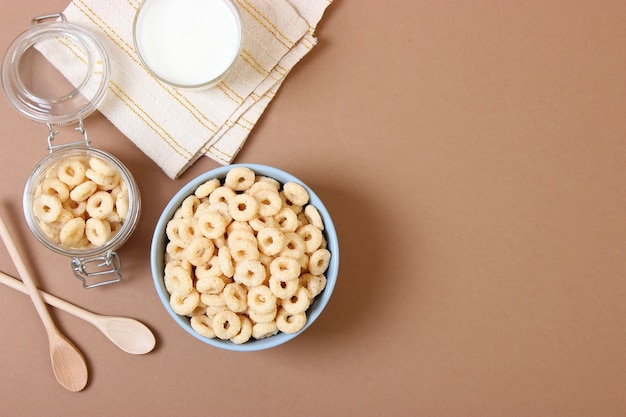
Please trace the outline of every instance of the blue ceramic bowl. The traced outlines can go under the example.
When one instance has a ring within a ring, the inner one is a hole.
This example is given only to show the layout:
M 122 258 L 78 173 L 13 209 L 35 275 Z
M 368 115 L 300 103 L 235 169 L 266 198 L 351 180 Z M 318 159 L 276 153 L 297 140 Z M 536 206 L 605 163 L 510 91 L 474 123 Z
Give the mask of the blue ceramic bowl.
M 263 165 L 249 164 L 235 164 L 217 168 L 200 175 L 185 185 L 168 203 L 159 219 L 155 229 L 151 246 L 151 268 L 155 287 L 163 305 L 175 322 L 188 333 L 199 340 L 212 346 L 233 351 L 256 351 L 275 347 L 295 338 L 309 327 L 320 315 L 328 303 L 333 292 L 338 275 L 339 261 L 339 252 L 337 234 L 330 215 L 319 197 L 304 183 L 292 175 L 279 169 Z M 326 287 L 317 297 L 307 311 L 307 322 L 301 330 L 292 334 L 288 334 L 280 332 L 273 336 L 258 340 L 252 339 L 244 344 L 235 344 L 230 341 L 217 338 L 207 338 L 200 335 L 192 329 L 189 317 L 179 315 L 173 311 L 169 303 L 169 295 L 164 284 L 164 255 L 167 243 L 166 226 L 185 198 L 194 193 L 198 186 L 211 179 L 215 178 L 224 179 L 228 171 L 237 166 L 244 166 L 253 170 L 257 175 L 261 175 L 276 179 L 283 184 L 290 181 L 296 182 L 304 186 L 310 196 L 310 201 L 318 210 L 324 222 L 325 227 L 324 234 L 328 244 L 328 249 L 331 253 L 331 260 L 325 275 L 327 279 Z

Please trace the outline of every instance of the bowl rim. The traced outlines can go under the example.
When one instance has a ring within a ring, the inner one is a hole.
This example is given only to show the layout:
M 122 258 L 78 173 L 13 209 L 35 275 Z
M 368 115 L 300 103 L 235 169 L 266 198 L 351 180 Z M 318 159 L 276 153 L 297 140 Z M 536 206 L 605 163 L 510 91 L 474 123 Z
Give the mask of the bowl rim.
M 234 351 L 258 351 L 278 346 L 292 340 L 302 333 L 312 325 L 326 307 L 334 290 L 338 275 L 339 263 L 339 252 L 337 232 L 329 212 L 317 194 L 305 183 L 293 175 L 281 169 L 266 165 L 241 163 L 223 166 L 207 171 L 191 180 L 175 193 L 163 210 L 156 224 L 152 238 L 150 249 L 150 259 L 153 284 L 161 302 L 169 314 L 181 328 L 201 342 L 223 349 Z M 230 341 L 216 338 L 208 338 L 200 335 L 191 328 L 188 317 L 179 315 L 175 313 L 169 303 L 169 298 L 163 282 L 163 256 L 166 241 L 165 228 L 167 224 L 184 199 L 195 191 L 199 185 L 213 178 L 223 179 L 230 170 L 237 167 L 248 167 L 257 174 L 276 179 L 283 184 L 289 181 L 293 181 L 302 185 L 309 192 L 310 200 L 318 210 L 324 222 L 324 234 L 328 242 L 328 248 L 332 255 L 329 266 L 325 274 L 327 279 L 326 287 L 316 298 L 314 302 L 307 311 L 307 321 L 304 327 L 297 332 L 292 334 L 281 333 L 262 339 L 249 341 L 242 344 L 236 344 Z

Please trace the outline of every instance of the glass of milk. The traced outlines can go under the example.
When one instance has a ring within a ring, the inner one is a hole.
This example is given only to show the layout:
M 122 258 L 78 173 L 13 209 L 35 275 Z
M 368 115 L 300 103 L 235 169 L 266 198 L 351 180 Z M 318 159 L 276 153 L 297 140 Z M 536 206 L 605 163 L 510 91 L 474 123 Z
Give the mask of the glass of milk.
M 136 13 L 133 26 L 133 34 L 136 51 L 143 65 L 157 78 L 166 83 L 175 87 L 193 89 L 202 89 L 212 87 L 221 81 L 232 67 L 241 50 L 242 38 L 242 28 L 241 19 L 237 9 L 231 0 L 144 0 Z

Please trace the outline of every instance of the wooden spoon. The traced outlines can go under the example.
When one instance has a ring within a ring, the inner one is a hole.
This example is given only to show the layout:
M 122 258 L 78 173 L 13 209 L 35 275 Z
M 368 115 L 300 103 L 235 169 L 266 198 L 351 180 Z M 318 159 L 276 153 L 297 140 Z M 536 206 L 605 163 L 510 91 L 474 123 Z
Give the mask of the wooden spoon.
M 106 316 L 91 312 L 41 290 L 38 290 L 46 303 L 84 320 L 93 325 L 118 347 L 124 351 L 131 354 L 144 354 L 152 351 L 156 343 L 155 337 L 148 327 L 136 320 L 131 318 L 112 316 Z M 0 272 L 0 283 L 4 284 L 23 293 L 28 294 L 25 286 L 17 279 L 4 273 Z
M 65 388 L 73 392 L 81 391 L 86 386 L 88 378 L 88 372 L 85 360 L 80 351 L 59 331 L 51 317 L 30 273 L 19 252 L 4 221 L 0 215 L 0 235 L 22 279 L 26 289 L 45 328 L 48 336 L 51 361 L 54 374 L 58 382 Z

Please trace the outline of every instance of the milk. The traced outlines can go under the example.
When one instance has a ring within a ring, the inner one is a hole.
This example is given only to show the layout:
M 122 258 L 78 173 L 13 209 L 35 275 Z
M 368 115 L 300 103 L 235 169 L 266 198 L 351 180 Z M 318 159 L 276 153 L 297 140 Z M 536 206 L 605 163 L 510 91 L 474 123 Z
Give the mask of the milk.
M 135 23 L 135 41 L 138 52 L 145 64 L 157 76 L 167 82 L 181 86 L 199 86 L 219 79 L 230 66 L 239 54 L 241 42 L 241 28 L 238 14 L 229 2 L 222 0 L 146 0 L 139 10 Z

